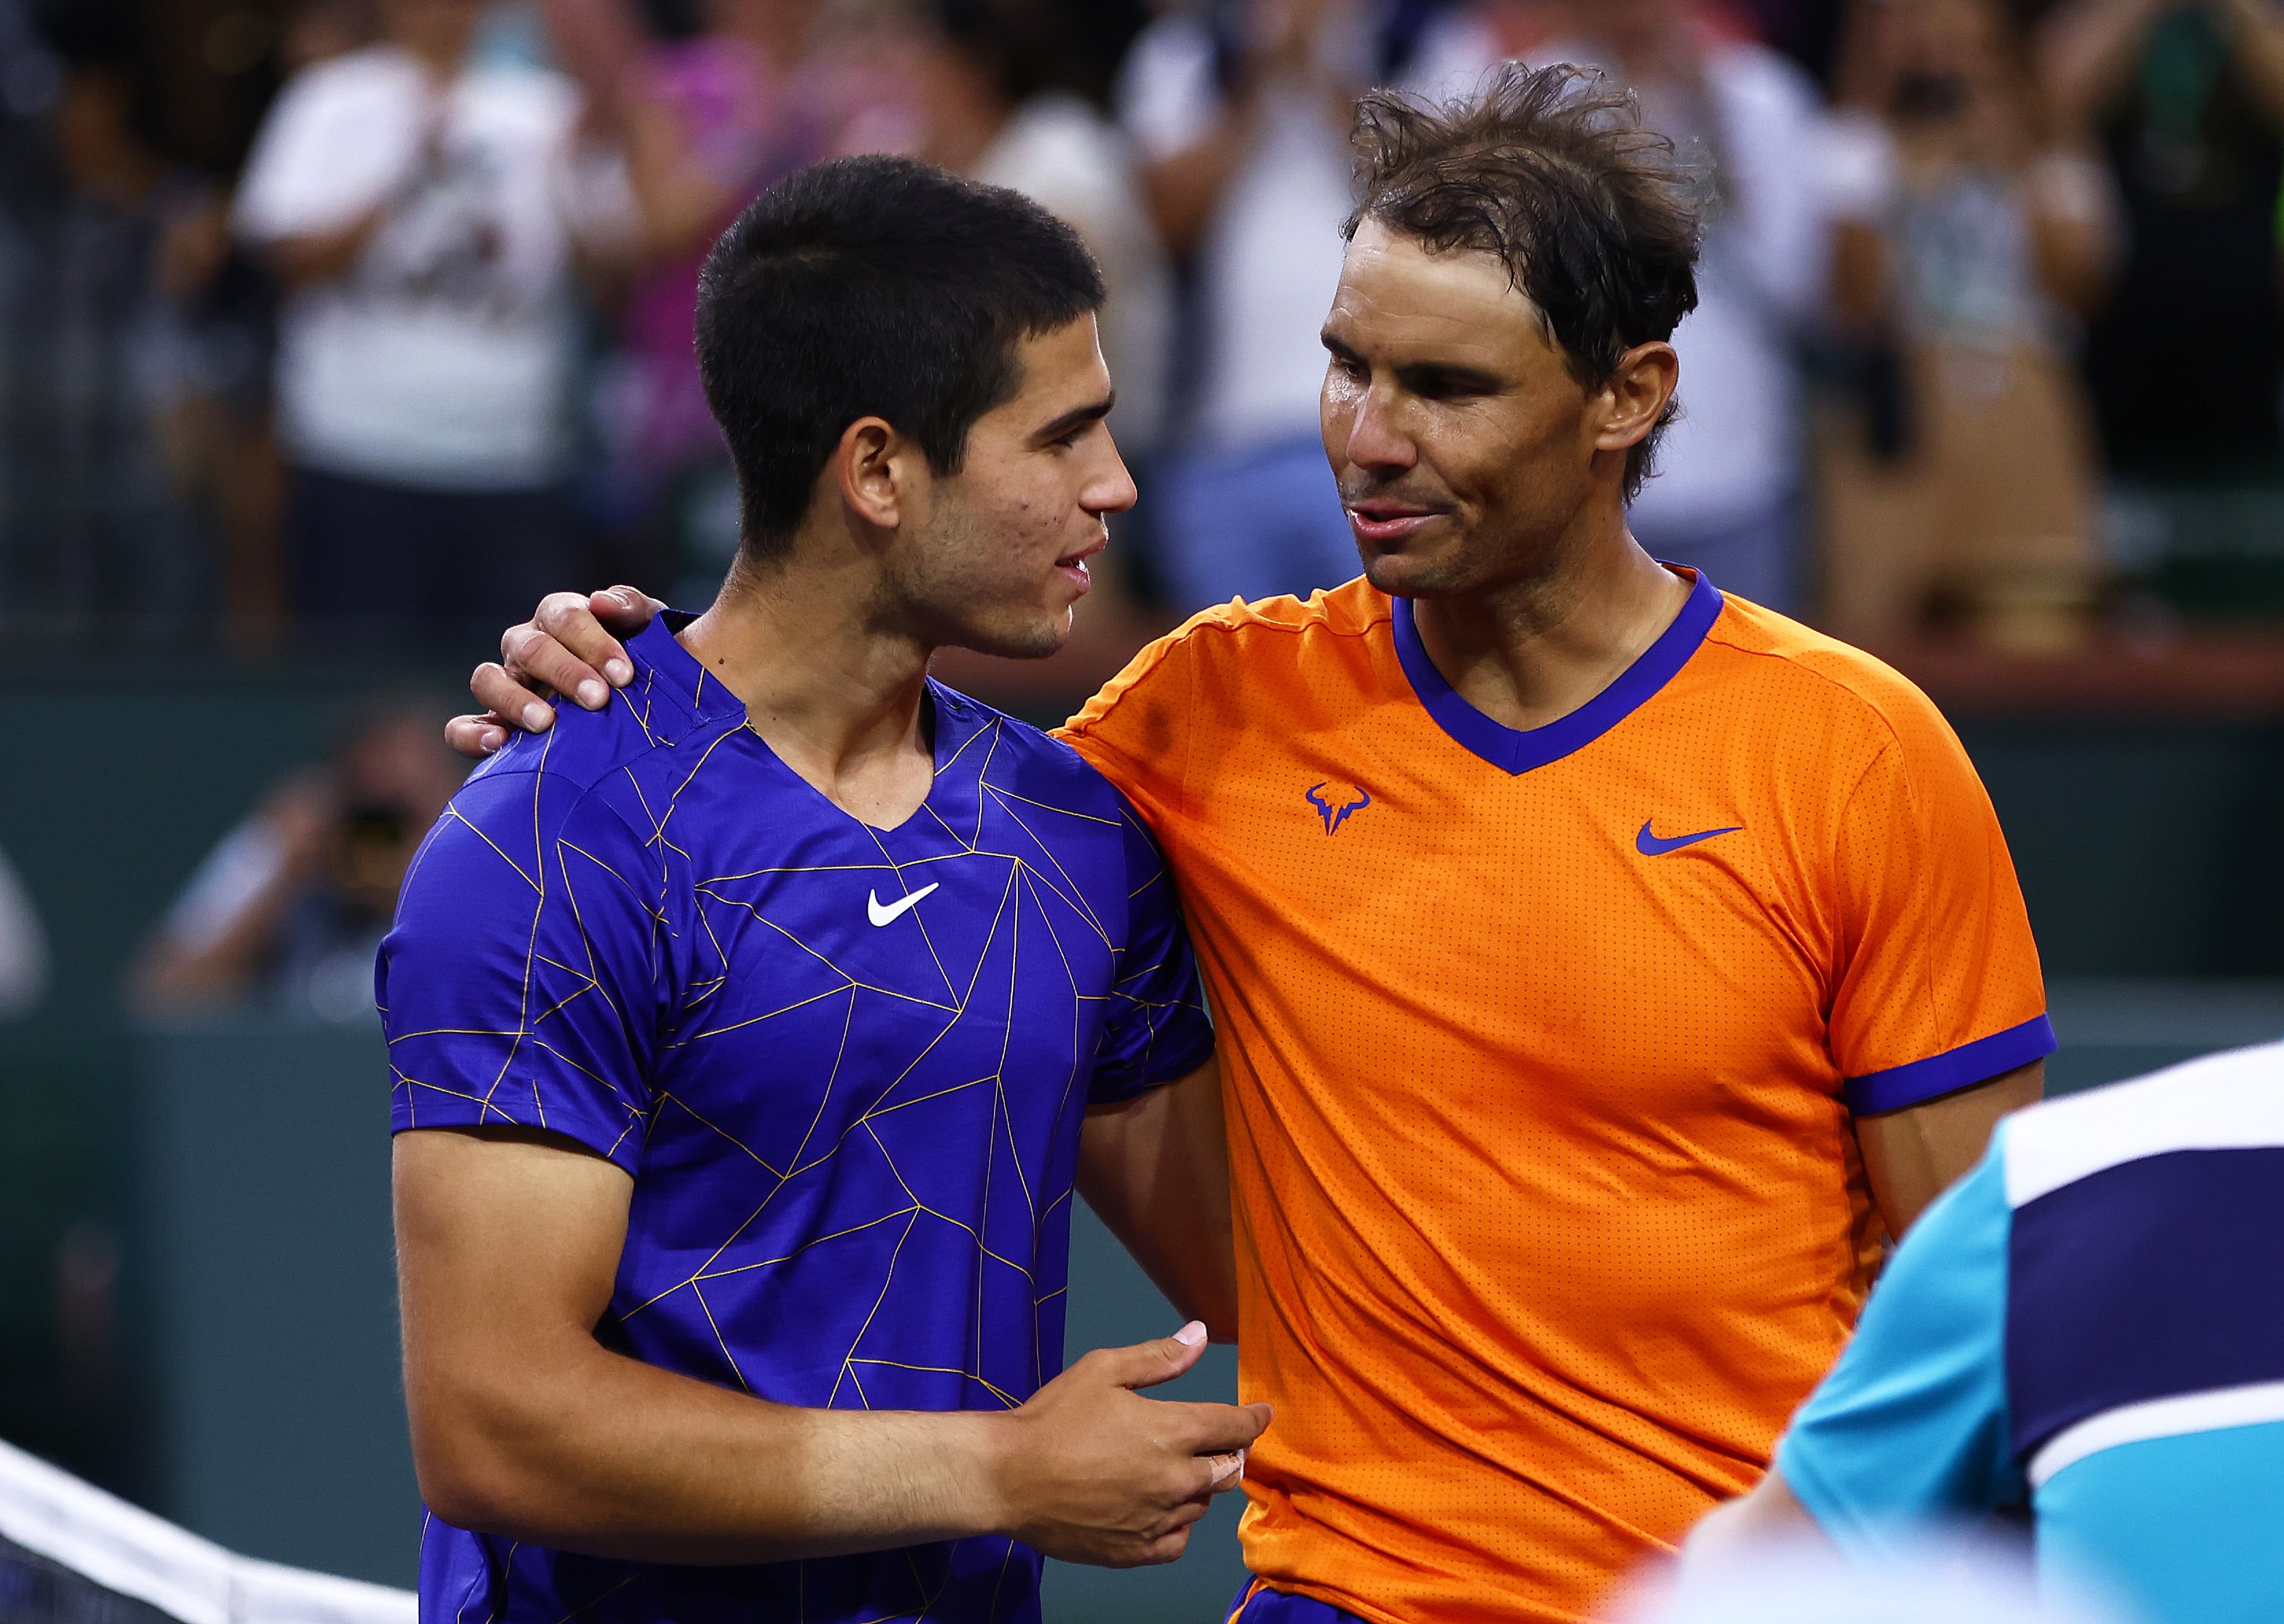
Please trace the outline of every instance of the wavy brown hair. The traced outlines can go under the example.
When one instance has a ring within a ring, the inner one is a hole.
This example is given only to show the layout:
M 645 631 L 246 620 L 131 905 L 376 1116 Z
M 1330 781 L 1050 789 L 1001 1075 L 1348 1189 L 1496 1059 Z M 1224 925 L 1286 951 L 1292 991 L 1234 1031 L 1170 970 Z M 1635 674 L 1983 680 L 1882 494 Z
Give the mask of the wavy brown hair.
M 1472 96 L 1440 103 L 1379 90 L 1359 101 L 1353 135 L 1360 200 L 1342 229 L 1346 238 L 1370 218 L 1439 251 L 1482 251 L 1504 262 L 1513 285 L 1531 301 L 1573 377 L 1590 390 L 1607 382 L 1630 347 L 1669 338 L 1697 302 L 1695 269 L 1703 228 L 1705 187 L 1667 137 L 1642 129 L 1637 98 L 1600 74 L 1564 64 L 1537 69 L 1509 62 L 1490 72 Z M 1680 409 L 1677 399 L 1628 457 L 1624 492 L 1630 501 L 1654 470 L 1655 446 Z

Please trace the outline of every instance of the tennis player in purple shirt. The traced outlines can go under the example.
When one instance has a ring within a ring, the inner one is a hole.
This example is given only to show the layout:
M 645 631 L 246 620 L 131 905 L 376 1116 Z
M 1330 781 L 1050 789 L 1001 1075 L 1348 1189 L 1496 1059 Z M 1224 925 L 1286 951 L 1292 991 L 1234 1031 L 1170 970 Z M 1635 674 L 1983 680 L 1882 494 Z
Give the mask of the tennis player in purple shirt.
M 1135 495 L 1104 424 L 1113 399 L 1094 334 L 1102 283 L 1074 233 L 1024 199 L 901 160 L 868 157 L 804 170 L 757 199 L 713 251 L 698 308 L 701 373 L 740 473 L 744 540 L 723 593 L 702 616 L 662 618 L 627 649 L 634 669 L 606 707 L 515 741 L 470 778 L 416 859 L 378 975 L 395 1075 L 395 1179 L 409 1406 L 424 1497 L 421 1612 L 436 1624 L 1036 1620 L 1041 1553 L 1113 1565 L 1169 1560 L 1267 1421 L 1265 1407 L 1157 1403 L 1133 1392 L 1188 1369 L 1208 1333 L 1232 1326 L 1234 1297 L 1213 1038 L 1161 855 L 1117 792 L 1061 744 L 927 679 L 937 645 L 1037 656 L 1060 645 L 1110 513 Z M 1060 1365 L 1070 1198 L 1076 1184 L 1193 1321 L 1173 1338 Z

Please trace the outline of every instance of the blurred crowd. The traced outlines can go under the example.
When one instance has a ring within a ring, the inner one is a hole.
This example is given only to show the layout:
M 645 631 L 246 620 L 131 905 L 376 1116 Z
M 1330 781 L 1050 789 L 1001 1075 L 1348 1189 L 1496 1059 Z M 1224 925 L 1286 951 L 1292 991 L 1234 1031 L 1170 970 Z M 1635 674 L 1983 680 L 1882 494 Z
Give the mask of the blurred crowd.
M 1686 410 L 1632 518 L 1645 544 L 1739 592 L 1881 649 L 1937 632 L 2011 651 L 2066 650 L 2218 556 L 2284 567 L 2284 10 L 2271 0 L 0 0 L 0 613 L 35 640 L 337 649 L 452 639 L 521 614 L 542 588 L 623 578 L 693 605 L 709 597 L 735 543 L 736 493 L 692 359 L 692 300 L 705 247 L 749 196 L 798 166 L 840 152 L 902 150 L 1037 197 L 1082 230 L 1112 288 L 1102 337 L 1121 394 L 1114 426 L 1143 488 L 1112 586 L 1153 613 L 1334 583 L 1354 574 L 1354 551 L 1317 442 L 1318 327 L 1337 274 L 1349 197 L 1348 107 L 1370 83 L 1456 95 L 1502 58 L 1592 63 L 1624 82 L 1717 199 L 1696 311 L 1679 332 Z M 2261 608 L 2258 567 L 2208 599 L 2203 607 Z

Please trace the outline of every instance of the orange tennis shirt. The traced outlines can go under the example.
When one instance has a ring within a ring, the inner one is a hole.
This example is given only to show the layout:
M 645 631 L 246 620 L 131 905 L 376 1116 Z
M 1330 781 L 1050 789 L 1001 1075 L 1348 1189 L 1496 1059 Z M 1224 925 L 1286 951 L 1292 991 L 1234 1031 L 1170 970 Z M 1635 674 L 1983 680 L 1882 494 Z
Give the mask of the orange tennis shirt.
M 1262 1581 L 1388 1624 L 1580 1620 L 1633 1561 L 1761 1476 L 1783 1424 L 1837 1355 L 1866 1291 L 1881 1241 L 1850 1118 L 1907 1106 L 2009 1071 L 2053 1050 L 2036 950 L 1995 814 L 1958 740 L 1924 695 L 1883 665 L 1698 579 L 1675 624 L 1605 693 L 1558 723 L 1518 732 L 1468 707 L 1427 660 L 1404 604 L 1357 582 L 1327 594 L 1212 609 L 1142 652 L 1065 734 L 1141 811 L 1169 855 L 1216 1019 L 1229 1118 L 1240 1284 L 1240 1393 L 1275 1409 L 1249 1465 L 1243 1549 Z

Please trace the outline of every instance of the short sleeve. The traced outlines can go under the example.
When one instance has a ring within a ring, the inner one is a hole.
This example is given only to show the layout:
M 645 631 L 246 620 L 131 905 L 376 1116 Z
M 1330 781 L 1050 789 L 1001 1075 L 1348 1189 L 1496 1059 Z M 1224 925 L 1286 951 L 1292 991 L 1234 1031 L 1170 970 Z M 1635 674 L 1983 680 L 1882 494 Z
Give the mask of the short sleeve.
M 1891 1530 L 2020 1503 L 2027 1490 L 2011 1456 L 2004 1360 L 2010 1210 L 2006 1195 L 2000 1138 L 1981 1163 L 1931 1206 L 1902 1244 L 1870 1297 L 1854 1337 L 1830 1373 L 1795 1415 L 1776 1451 L 1775 1469 L 1819 1524 L 1842 1547 L 1873 1555 Z
M 1850 1109 L 1866 1116 L 1902 1109 L 1980 1083 L 2044 1057 L 2057 1047 L 2046 1015 L 2042 976 L 2020 887 L 1992 807 L 1961 746 L 1928 702 L 1913 692 L 1911 705 L 1889 716 L 1889 738 L 1855 783 L 1841 812 L 1835 852 L 1842 952 L 1829 1027 L 1832 1055 L 1844 1079 Z
M 394 1130 L 512 1124 L 560 1132 L 635 1173 L 651 1101 L 647 1084 L 666 999 L 668 964 L 662 862 L 619 816 L 575 784 L 543 771 L 481 776 L 464 787 L 422 847 L 403 886 L 395 925 L 382 944 L 376 986 L 391 1054 Z
M 1214 1036 L 1172 881 L 1157 844 L 1130 808 L 1121 808 L 1130 901 L 1128 931 L 1090 1086 L 1089 1104 L 1115 1103 L 1187 1075 L 1204 1064 L 1213 1052 Z
M 1194 657 L 1185 632 L 1177 631 L 1146 646 L 1056 734 L 1122 792 L 1153 828 L 1163 834 L 1168 820 L 1182 811 L 1193 728 Z

